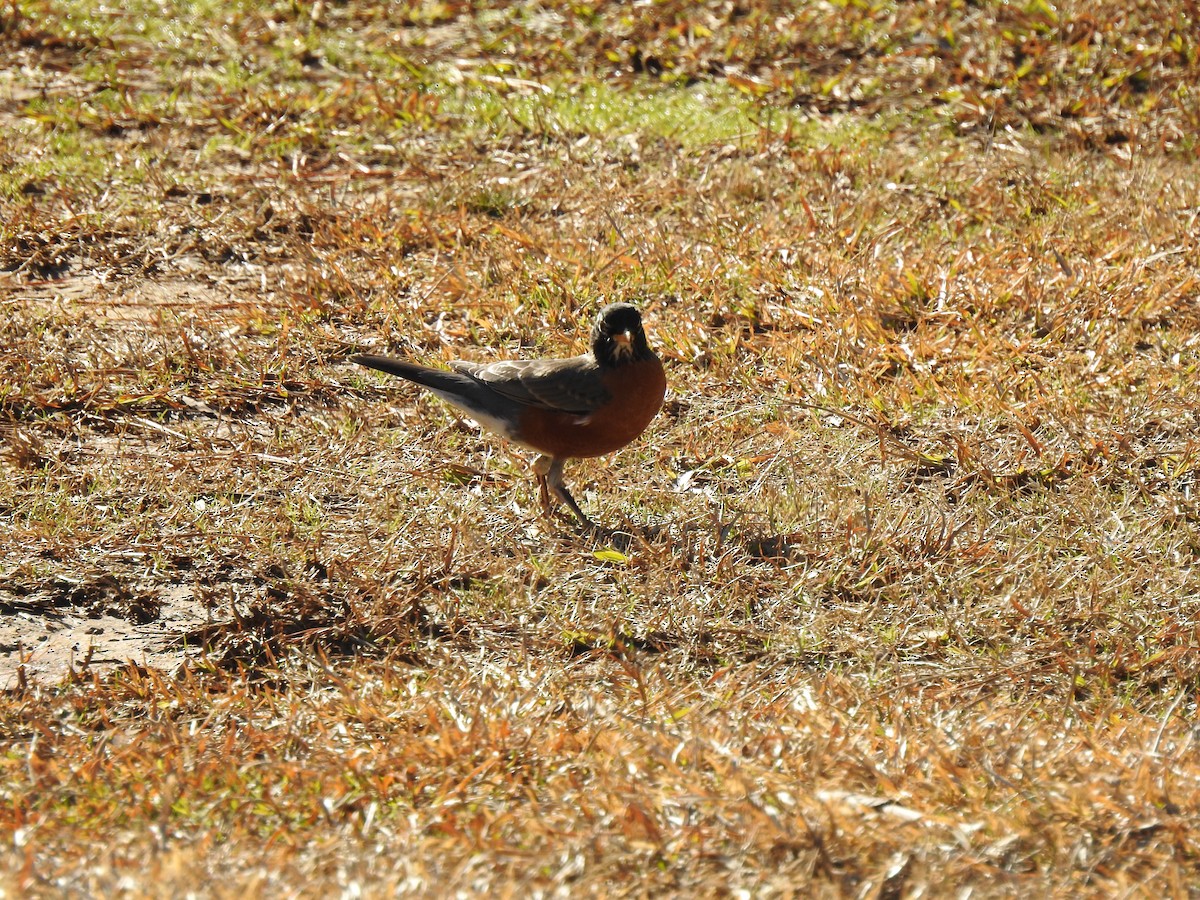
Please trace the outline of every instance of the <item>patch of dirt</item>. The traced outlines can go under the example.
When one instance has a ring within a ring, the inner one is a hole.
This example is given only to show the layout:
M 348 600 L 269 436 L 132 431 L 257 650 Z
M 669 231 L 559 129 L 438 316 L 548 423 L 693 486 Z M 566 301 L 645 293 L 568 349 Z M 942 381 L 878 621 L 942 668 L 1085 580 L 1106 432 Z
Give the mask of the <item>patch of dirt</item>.
M 0 689 L 12 689 L 22 678 L 52 683 L 73 669 L 106 668 L 132 661 L 169 670 L 183 659 L 178 638 L 210 621 L 190 586 L 178 585 L 146 591 L 109 573 L 81 583 L 59 577 L 37 584 L 11 579 L 0 583 Z
M 240 306 L 231 289 L 222 285 L 214 278 L 130 279 L 110 282 L 93 274 L 67 276 L 23 287 L 18 299 L 31 308 L 54 313 L 64 320 L 103 325 L 111 323 L 152 324 L 160 321 L 164 314 L 201 316 Z M 195 269 L 202 264 L 188 257 Z

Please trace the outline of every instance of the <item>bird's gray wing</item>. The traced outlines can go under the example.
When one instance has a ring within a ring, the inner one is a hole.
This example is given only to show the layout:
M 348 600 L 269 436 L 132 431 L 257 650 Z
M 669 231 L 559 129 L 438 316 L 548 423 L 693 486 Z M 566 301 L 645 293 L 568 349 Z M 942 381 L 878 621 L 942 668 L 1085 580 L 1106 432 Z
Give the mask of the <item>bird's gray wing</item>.
M 595 361 L 589 354 L 568 359 L 503 361 L 487 364 L 474 363 L 466 361 L 453 361 L 449 364 L 454 370 L 470 376 L 503 396 L 520 403 L 545 409 L 587 416 L 611 399 L 611 394 L 604 385 Z

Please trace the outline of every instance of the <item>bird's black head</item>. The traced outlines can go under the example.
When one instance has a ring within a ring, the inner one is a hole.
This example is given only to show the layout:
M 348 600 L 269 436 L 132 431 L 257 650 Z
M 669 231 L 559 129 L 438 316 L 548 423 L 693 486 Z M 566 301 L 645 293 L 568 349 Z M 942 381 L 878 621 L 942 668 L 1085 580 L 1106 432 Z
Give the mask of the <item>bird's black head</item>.
M 603 308 L 598 315 L 592 333 L 592 350 L 600 365 L 618 365 L 622 363 L 652 357 L 653 353 L 649 345 L 643 328 L 641 314 L 634 306 L 626 303 L 614 303 Z

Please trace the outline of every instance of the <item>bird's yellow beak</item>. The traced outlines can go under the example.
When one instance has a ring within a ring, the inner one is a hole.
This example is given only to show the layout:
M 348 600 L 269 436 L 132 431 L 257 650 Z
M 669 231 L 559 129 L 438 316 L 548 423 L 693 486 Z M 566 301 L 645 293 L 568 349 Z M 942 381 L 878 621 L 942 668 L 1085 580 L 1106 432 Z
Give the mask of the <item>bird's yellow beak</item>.
M 632 339 L 632 335 L 627 330 L 613 335 L 613 339 L 615 342 L 623 347 L 627 347 L 631 345 Z

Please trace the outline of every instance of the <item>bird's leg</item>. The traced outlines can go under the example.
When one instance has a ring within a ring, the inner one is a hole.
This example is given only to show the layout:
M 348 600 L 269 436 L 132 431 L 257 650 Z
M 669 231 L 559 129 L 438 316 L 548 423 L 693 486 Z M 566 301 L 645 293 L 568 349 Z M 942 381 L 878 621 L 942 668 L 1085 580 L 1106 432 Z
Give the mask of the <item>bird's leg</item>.
M 540 455 L 532 464 L 539 490 L 539 501 L 543 514 L 547 517 L 551 516 L 552 511 L 547 484 L 547 475 L 552 469 L 554 465 L 554 459 L 547 455 Z
M 584 526 L 589 529 L 596 529 L 596 525 L 584 514 L 566 487 L 563 481 L 563 459 L 553 459 L 543 456 L 540 460 L 551 459 L 545 473 L 544 482 L 557 497 L 564 502 L 579 519 Z

